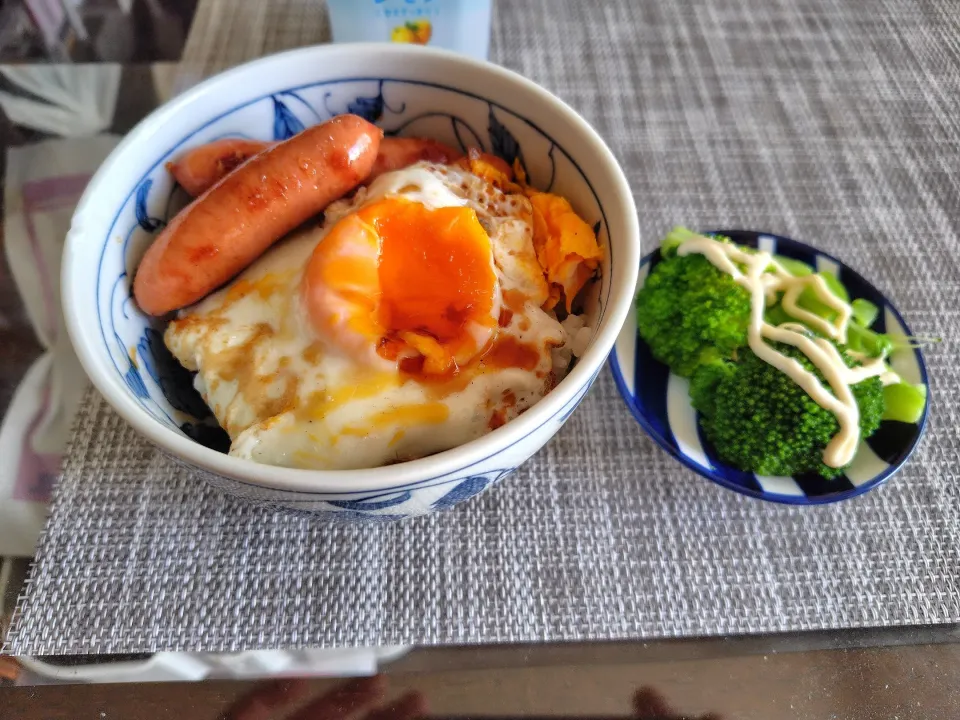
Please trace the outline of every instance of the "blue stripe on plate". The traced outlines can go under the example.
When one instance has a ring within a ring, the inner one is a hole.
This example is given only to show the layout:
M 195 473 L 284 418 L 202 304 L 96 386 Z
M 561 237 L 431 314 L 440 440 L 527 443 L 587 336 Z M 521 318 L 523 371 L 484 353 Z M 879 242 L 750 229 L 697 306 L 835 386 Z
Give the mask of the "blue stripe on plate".
M 878 430 L 865 441 L 876 455 L 884 461 L 892 465 L 898 463 L 907 456 L 917 440 L 921 432 L 921 426 L 918 424 L 887 420 L 882 422 Z
M 854 486 L 847 478 L 843 476 L 832 479 L 827 479 L 814 472 L 811 472 L 793 476 L 795 481 L 807 496 L 816 496 L 827 495 L 851 490 Z
M 635 347 L 636 363 L 634 367 L 623 367 L 623 375 L 632 374 L 635 388 L 635 403 L 653 429 L 657 433 L 675 449 L 676 445 L 666 421 L 667 415 L 667 387 L 669 375 L 669 368 L 655 359 L 652 355 L 647 344 L 637 336 Z
M 878 333 L 887 333 L 887 318 L 890 314 L 888 306 L 882 300 L 878 303 L 874 303 L 881 309 L 876 320 L 869 328 Z M 870 297 L 865 299 L 873 301 Z

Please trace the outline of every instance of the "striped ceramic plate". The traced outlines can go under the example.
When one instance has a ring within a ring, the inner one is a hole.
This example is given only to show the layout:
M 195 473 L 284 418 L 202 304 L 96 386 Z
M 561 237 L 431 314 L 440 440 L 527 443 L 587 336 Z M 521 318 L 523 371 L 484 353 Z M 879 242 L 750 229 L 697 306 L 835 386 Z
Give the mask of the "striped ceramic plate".
M 918 424 L 884 421 L 877 433 L 861 443 L 854 461 L 843 477 L 827 480 L 813 473 L 789 477 L 768 477 L 742 471 L 721 463 L 699 429 L 696 414 L 689 400 L 687 380 L 670 373 L 667 367 L 653 358 L 646 344 L 638 335 L 635 318 L 631 313 L 623 327 L 611 357 L 611 364 L 617 385 L 635 419 L 661 446 L 692 470 L 725 487 L 750 496 L 770 501 L 795 504 L 816 504 L 840 501 L 861 494 L 885 481 L 897 471 L 908 458 L 922 435 L 927 415 L 926 411 Z M 911 334 L 897 310 L 872 284 L 838 260 L 798 241 L 765 233 L 721 230 L 712 232 L 729 236 L 736 243 L 777 253 L 835 273 L 847 288 L 852 298 L 865 298 L 883 309 L 872 329 L 893 334 Z M 906 382 L 927 384 L 926 368 L 920 349 L 903 349 L 893 353 L 890 364 Z M 660 259 L 658 250 L 641 260 L 638 290 L 652 268 Z

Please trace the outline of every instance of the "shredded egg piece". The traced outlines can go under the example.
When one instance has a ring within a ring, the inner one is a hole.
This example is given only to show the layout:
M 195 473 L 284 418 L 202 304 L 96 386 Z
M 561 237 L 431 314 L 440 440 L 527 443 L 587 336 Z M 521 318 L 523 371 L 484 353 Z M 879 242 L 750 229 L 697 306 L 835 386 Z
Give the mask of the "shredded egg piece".
M 872 377 L 884 375 L 888 371 L 883 356 L 852 368 L 848 367 L 834 345 L 822 338 L 810 338 L 803 324 L 790 322 L 776 327 L 764 321 L 764 312 L 768 298 L 773 299 L 781 292 L 784 309 L 810 328 L 844 345 L 852 312 L 851 306 L 833 294 L 822 278 L 814 274 L 801 277 L 793 276 L 766 251 L 748 252 L 734 245 L 704 236 L 684 240 L 677 248 L 677 255 L 701 254 L 751 293 L 751 317 L 748 329 L 748 345 L 756 355 L 790 377 L 821 407 L 833 413 L 841 427 L 824 450 L 823 462 L 830 467 L 843 467 L 852 461 L 859 443 L 859 410 L 850 386 Z M 837 316 L 832 323 L 798 306 L 796 301 L 806 287 L 812 288 L 821 302 L 836 310 Z M 826 389 L 815 375 L 803 367 L 798 361 L 779 352 L 764 340 L 787 344 L 800 350 L 823 375 L 833 392 Z

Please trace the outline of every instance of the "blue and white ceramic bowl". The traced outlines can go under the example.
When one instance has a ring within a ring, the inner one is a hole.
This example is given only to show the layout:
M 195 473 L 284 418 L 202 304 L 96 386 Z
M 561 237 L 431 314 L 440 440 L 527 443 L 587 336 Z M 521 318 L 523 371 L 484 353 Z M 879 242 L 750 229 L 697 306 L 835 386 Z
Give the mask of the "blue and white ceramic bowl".
M 62 278 L 64 309 L 69 333 L 83 366 L 100 392 L 132 426 L 189 470 L 226 491 L 256 501 L 330 513 L 335 521 L 393 520 L 449 507 L 472 496 L 513 471 L 551 438 L 584 397 L 611 349 L 632 302 L 639 259 L 639 240 L 635 205 L 625 177 L 602 139 L 577 113 L 540 87 L 507 70 L 442 51 L 410 46 L 375 45 L 320 45 L 257 60 L 206 81 L 150 115 L 127 136 L 94 176 L 78 207 L 66 244 Z M 606 250 L 592 345 L 569 374 L 546 398 L 515 420 L 471 443 L 424 459 L 370 470 L 325 472 L 269 467 L 223 454 L 222 433 L 205 422 L 208 411 L 192 388 L 191 378 L 164 349 L 161 325 L 139 311 L 131 297 L 131 278 L 146 246 L 184 200 L 163 165 L 193 147 L 226 136 L 276 140 L 346 111 L 378 123 L 389 134 L 428 136 L 457 147 L 478 146 L 510 160 L 520 159 L 534 184 L 568 198 L 582 217 L 595 225 Z
M 638 335 L 634 312 L 632 308 L 615 344 L 611 365 L 616 383 L 634 417 L 658 444 L 689 468 L 710 480 L 732 490 L 757 498 L 775 502 L 804 505 L 830 503 L 855 497 L 881 484 L 895 473 L 909 457 L 921 437 L 926 421 L 927 409 L 917 425 L 884 420 L 876 434 L 861 442 L 851 467 L 839 478 L 827 480 L 814 473 L 788 477 L 768 477 L 742 471 L 721 462 L 700 430 L 696 412 L 689 401 L 689 380 L 672 374 L 666 366 L 653 358 L 647 345 Z M 732 230 L 708 231 L 729 236 L 735 243 L 776 253 L 834 273 L 848 289 L 852 298 L 863 298 L 883 309 L 872 329 L 899 335 L 911 334 L 897 310 L 881 292 L 859 274 L 836 259 L 801 242 L 766 233 Z M 906 382 L 927 384 L 926 368 L 920 349 L 903 349 L 894 352 L 890 359 L 893 368 Z M 660 260 L 659 249 L 641 260 L 637 291 L 641 288 L 649 272 Z

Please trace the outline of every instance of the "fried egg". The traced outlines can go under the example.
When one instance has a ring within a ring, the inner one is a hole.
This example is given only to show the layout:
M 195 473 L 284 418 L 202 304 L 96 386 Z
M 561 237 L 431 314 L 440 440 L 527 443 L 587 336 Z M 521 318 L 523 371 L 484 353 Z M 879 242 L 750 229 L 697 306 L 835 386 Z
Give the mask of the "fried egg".
M 167 327 L 164 340 L 178 361 L 196 374 L 195 385 L 231 439 L 230 454 L 271 465 L 319 469 L 366 468 L 421 457 L 466 443 L 509 421 L 545 395 L 563 375 L 572 345 L 583 345 L 583 321 L 561 324 L 546 307 L 551 293 L 535 249 L 533 206 L 523 194 L 509 194 L 463 168 L 422 163 L 380 176 L 370 187 L 329 207 L 321 226 L 304 229 L 278 244 L 224 288 L 179 314 Z

